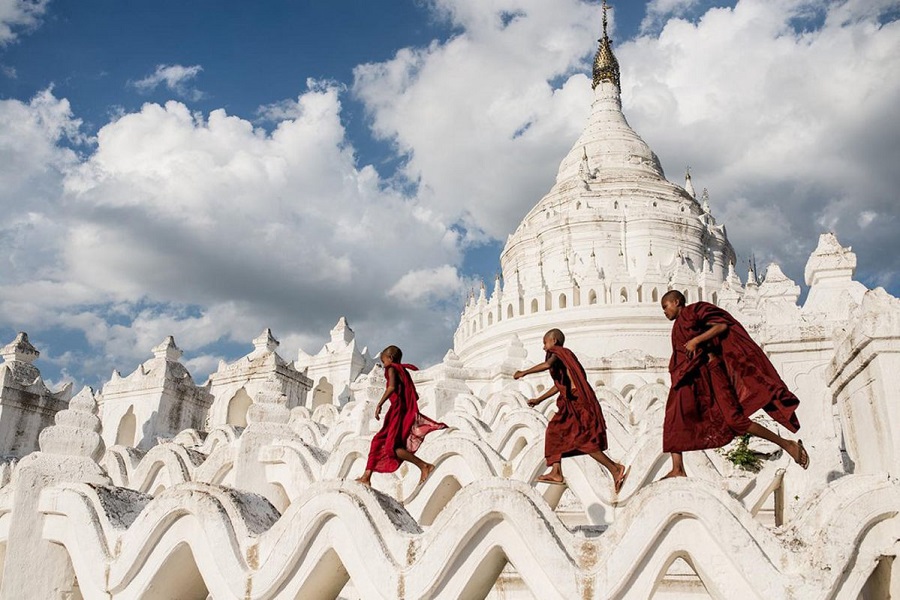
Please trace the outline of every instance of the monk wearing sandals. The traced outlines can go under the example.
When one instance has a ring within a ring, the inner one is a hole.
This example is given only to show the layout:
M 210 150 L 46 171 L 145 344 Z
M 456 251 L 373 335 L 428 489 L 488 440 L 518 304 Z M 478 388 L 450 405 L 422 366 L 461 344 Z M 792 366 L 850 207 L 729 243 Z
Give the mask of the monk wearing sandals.
M 721 447 L 729 443 L 737 435 L 750 434 L 777 444 L 805 470 L 809 464 L 809 457 L 801 441 L 791 441 L 750 420 L 749 416 L 761 408 L 793 434 L 801 426 L 795 414 L 799 401 L 789 390 L 764 352 L 752 339 L 743 326 L 726 311 L 706 302 L 699 302 L 688 305 L 682 292 L 673 289 L 662 296 L 661 303 L 665 316 L 673 322 L 672 339 L 673 352 L 669 366 L 671 381 L 664 422 L 663 451 L 672 455 L 672 469 L 664 478 L 686 476 L 682 452 Z
M 550 471 L 538 477 L 537 481 L 553 484 L 565 484 L 561 466 L 561 458 L 588 454 L 606 468 L 612 476 L 616 494 L 620 491 L 628 472 L 625 466 L 610 459 L 604 452 L 608 447 L 605 423 L 600 405 L 593 390 L 588 383 L 584 369 L 573 352 L 563 346 L 565 339 L 564 334 L 558 329 L 552 329 L 543 336 L 543 348 L 546 353 L 545 361 L 528 369 L 514 373 L 514 380 L 527 375 L 549 370 L 555 385 L 539 397 L 529 400 L 528 405 L 534 407 L 555 394 L 559 394 L 557 401 L 557 411 L 548 424 L 545 437 L 545 458 Z

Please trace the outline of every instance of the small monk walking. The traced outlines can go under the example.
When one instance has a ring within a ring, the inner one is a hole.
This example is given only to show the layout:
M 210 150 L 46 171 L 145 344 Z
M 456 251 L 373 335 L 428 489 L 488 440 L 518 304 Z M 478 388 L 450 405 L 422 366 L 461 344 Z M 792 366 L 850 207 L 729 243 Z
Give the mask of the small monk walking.
M 804 469 L 808 468 L 809 458 L 801 440 L 791 441 L 750 420 L 749 416 L 760 409 L 765 410 L 773 419 L 792 432 L 798 431 L 800 424 L 795 412 L 800 400 L 789 390 L 764 352 L 753 340 L 741 324 L 726 311 L 710 303 L 700 302 L 687 305 L 685 297 L 680 291 L 672 290 L 663 295 L 661 302 L 664 314 L 673 323 L 672 338 L 673 353 L 669 365 L 671 384 L 666 406 L 663 437 L 663 451 L 672 454 L 672 469 L 664 478 L 686 476 L 682 452 L 721 447 L 727 444 L 737 435 L 750 434 L 777 444 Z
M 588 454 L 606 468 L 612 476 L 616 494 L 620 491 L 628 472 L 625 466 L 610 459 L 605 453 L 608 446 L 605 422 L 600 405 L 593 390 L 588 383 L 584 369 L 574 353 L 564 346 L 565 336 L 560 329 L 551 329 L 543 336 L 543 348 L 546 353 L 545 361 L 526 370 L 514 372 L 514 380 L 527 375 L 549 370 L 555 385 L 540 396 L 528 401 L 529 406 L 535 407 L 551 396 L 558 394 L 557 411 L 548 424 L 545 436 L 545 458 L 550 471 L 538 477 L 536 481 L 554 484 L 565 484 L 561 466 L 561 458 Z
M 370 486 L 372 473 L 377 472 L 387 473 L 396 471 L 403 461 L 409 461 L 420 469 L 420 486 L 435 469 L 435 465 L 424 461 L 415 455 L 425 436 L 430 432 L 447 428 L 446 424 L 437 422 L 420 413 L 418 407 L 418 395 L 409 371 L 418 369 L 414 365 L 401 363 L 402 353 L 399 347 L 392 345 L 384 349 L 380 355 L 386 378 L 386 388 L 375 409 L 375 419 L 379 420 L 383 404 L 390 399 L 390 406 L 386 414 L 382 427 L 372 440 L 365 473 L 355 481 Z

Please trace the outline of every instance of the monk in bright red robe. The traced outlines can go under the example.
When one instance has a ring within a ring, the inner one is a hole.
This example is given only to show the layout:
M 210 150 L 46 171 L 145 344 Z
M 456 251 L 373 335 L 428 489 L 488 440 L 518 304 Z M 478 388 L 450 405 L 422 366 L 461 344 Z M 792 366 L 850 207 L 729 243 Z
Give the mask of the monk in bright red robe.
M 529 406 L 536 406 L 551 396 L 558 394 L 557 411 L 548 424 L 545 439 L 545 458 L 550 471 L 538 477 L 537 481 L 555 484 L 565 484 L 561 466 L 561 458 L 582 455 L 589 455 L 605 467 L 611 474 L 616 492 L 620 490 L 627 475 L 627 469 L 621 464 L 610 459 L 604 452 L 608 447 L 605 422 L 600 405 L 593 390 L 589 384 L 584 370 L 574 353 L 563 346 L 565 338 L 560 329 L 552 329 L 546 333 L 543 339 L 543 347 L 546 353 L 545 361 L 525 371 L 517 371 L 514 375 L 515 380 L 527 375 L 549 370 L 554 383 L 542 396 L 528 401 Z
M 375 409 L 375 417 L 378 421 L 383 404 L 389 400 L 390 404 L 382 427 L 372 440 L 365 473 L 355 481 L 371 486 L 371 476 L 373 472 L 395 472 L 403 461 L 409 461 L 421 470 L 420 484 L 424 482 L 435 468 L 433 464 L 424 461 L 414 455 L 429 432 L 447 428 L 446 424 L 437 422 L 420 413 L 418 409 L 418 395 L 408 370 L 418 370 L 415 366 L 401 363 L 402 351 L 396 346 L 389 346 L 379 355 L 384 368 L 387 382 L 385 391 Z
M 685 476 L 682 452 L 721 447 L 729 443 L 735 436 L 749 433 L 775 443 L 782 448 L 804 469 L 808 467 L 809 457 L 801 441 L 786 440 L 748 417 L 761 408 L 790 432 L 796 432 L 801 426 L 795 413 L 799 400 L 787 387 L 764 352 L 752 339 L 743 326 L 726 311 L 706 302 L 685 305 L 685 296 L 674 289 L 664 295 L 661 301 L 665 316 L 674 322 L 672 332 L 673 353 L 670 362 L 671 385 L 666 407 L 663 438 L 663 450 L 672 454 L 672 469 L 665 477 Z

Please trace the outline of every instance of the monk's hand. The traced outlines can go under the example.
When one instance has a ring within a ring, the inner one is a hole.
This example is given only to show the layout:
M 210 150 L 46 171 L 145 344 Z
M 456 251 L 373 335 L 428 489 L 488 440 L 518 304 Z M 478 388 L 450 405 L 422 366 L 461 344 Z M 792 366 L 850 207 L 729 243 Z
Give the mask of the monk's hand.
M 521 371 L 519 371 L 517 370 L 513 375 L 514 380 L 517 380 L 523 377 L 524 375 L 525 374 Z
M 692 358 L 696 352 L 700 343 L 696 341 L 696 338 L 691 338 L 684 346 L 685 352 L 689 358 Z
M 538 399 L 529 399 L 527 403 L 529 407 L 535 407 L 541 403 L 542 402 Z
M 380 420 L 380 415 L 382 407 L 383 406 L 379 403 L 376 407 L 374 414 L 374 418 L 377 420 Z

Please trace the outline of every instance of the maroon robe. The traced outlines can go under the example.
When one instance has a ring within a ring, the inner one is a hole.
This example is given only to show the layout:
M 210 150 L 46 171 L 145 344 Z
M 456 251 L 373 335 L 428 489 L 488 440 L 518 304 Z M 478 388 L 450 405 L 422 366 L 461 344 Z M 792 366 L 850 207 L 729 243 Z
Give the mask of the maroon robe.
M 700 302 L 683 307 L 673 325 L 672 334 L 673 353 L 669 365 L 671 380 L 664 425 L 663 450 L 667 453 L 720 447 L 730 442 L 734 436 L 745 433 L 751 422 L 748 417 L 761 408 L 791 432 L 796 432 L 801 425 L 794 413 L 800 401 L 789 390 L 764 352 L 752 339 L 743 326 L 726 311 L 706 302 Z M 689 340 L 705 332 L 714 324 L 726 324 L 728 330 L 699 346 L 693 357 L 688 359 L 684 346 Z
M 606 450 L 608 446 L 606 432 L 606 427 L 601 408 L 593 390 L 589 384 L 583 368 L 575 355 L 569 349 L 559 346 L 554 346 L 547 351 L 547 361 L 554 355 L 558 360 L 551 362 L 550 373 L 555 385 L 559 391 L 557 402 L 557 411 L 548 424 L 545 439 L 545 456 L 548 467 L 560 461 L 562 457 L 581 455 Z
M 396 390 L 388 399 L 391 405 L 385 414 L 382 427 L 372 440 L 366 469 L 375 472 L 395 472 L 403 461 L 396 456 L 396 448 L 404 448 L 412 453 L 416 452 L 427 434 L 436 430 L 447 428 L 446 424 L 437 422 L 419 413 L 417 401 L 418 395 L 408 370 L 418 370 L 414 365 L 393 363 L 384 369 L 394 368 L 396 375 Z

